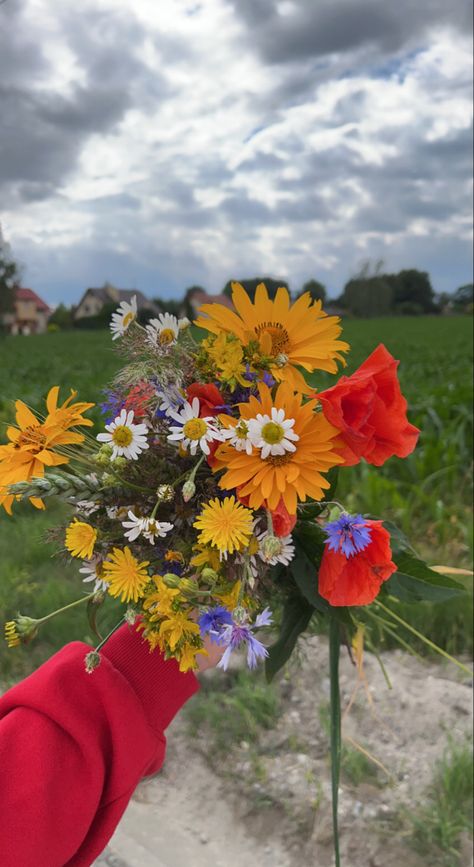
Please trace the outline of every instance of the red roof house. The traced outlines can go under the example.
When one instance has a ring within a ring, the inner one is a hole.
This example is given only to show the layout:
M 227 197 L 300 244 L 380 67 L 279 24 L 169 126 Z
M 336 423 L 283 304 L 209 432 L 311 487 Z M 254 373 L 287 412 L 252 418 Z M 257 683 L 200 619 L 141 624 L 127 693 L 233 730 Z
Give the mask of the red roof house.
M 14 311 L 4 314 L 3 319 L 3 323 L 11 334 L 22 334 L 26 335 L 34 333 L 42 333 L 46 331 L 49 317 L 51 314 L 51 310 L 47 304 L 32 290 L 28 288 L 17 288 L 15 292 L 15 307 Z

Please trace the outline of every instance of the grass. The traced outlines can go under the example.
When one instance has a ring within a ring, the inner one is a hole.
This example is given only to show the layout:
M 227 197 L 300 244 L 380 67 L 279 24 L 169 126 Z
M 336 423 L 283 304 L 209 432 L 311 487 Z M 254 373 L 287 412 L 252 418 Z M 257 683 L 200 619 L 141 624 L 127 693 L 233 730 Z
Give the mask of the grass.
M 419 445 L 414 454 L 404 461 L 394 458 L 379 469 L 362 465 L 341 471 L 337 497 L 351 510 L 380 515 L 399 524 L 430 563 L 470 568 L 472 545 L 470 470 L 472 465 L 471 372 L 472 350 L 472 320 L 468 317 L 409 317 L 371 320 L 349 320 L 344 323 L 344 336 L 352 345 L 346 373 L 352 372 L 381 341 L 401 362 L 399 370 L 403 393 L 408 397 L 410 418 L 422 431 Z M 74 332 L 0 339 L 0 427 L 13 419 L 12 400 L 20 398 L 39 410 L 50 385 L 59 384 L 65 397 L 71 387 L 78 389 L 80 399 L 98 401 L 102 390 L 120 366 L 120 357 L 114 353 L 108 332 Z M 44 531 L 64 518 L 60 506 L 48 504 L 47 513 L 39 513 L 24 505 L 12 519 L 0 514 L 0 619 L 7 619 L 19 609 L 39 615 L 77 598 L 83 590 L 75 569 L 52 557 L 54 546 L 43 544 Z M 465 599 L 456 599 L 442 605 L 401 606 L 397 610 L 415 626 L 453 654 L 472 651 L 471 611 Z M 72 611 L 64 620 L 53 622 L 31 655 L 31 649 L 8 651 L 0 645 L 0 671 L 13 673 L 42 659 L 70 638 L 83 638 L 89 631 L 83 611 Z M 332 383 L 330 375 L 318 374 L 315 378 L 319 390 Z M 100 419 L 97 408 L 93 417 Z M 0 428 L 0 442 L 5 440 Z
M 275 687 L 266 683 L 261 673 L 243 671 L 238 673 L 230 691 L 223 691 L 221 687 L 217 692 L 214 683 L 204 688 L 200 692 L 186 708 L 186 716 L 193 736 L 204 729 L 211 739 L 213 749 L 219 752 L 228 751 L 232 746 L 244 741 L 251 743 L 257 742 L 260 730 L 272 728 L 279 715 L 279 701 Z
M 473 761 L 472 744 L 468 742 L 455 743 L 451 741 L 442 757 L 437 764 L 433 780 L 427 794 L 426 800 L 408 819 L 411 843 L 414 849 L 429 859 L 429 864 L 435 867 L 462 867 L 461 852 L 463 834 L 468 839 L 472 836 L 473 826 Z
M 366 755 L 359 750 L 343 742 L 341 748 L 341 774 L 343 779 L 356 788 L 361 782 L 369 782 L 375 785 L 381 785 L 381 782 L 376 764 Z M 329 752 L 330 724 L 330 707 L 328 702 L 320 704 L 318 713 L 322 731 L 324 732 L 327 738 Z

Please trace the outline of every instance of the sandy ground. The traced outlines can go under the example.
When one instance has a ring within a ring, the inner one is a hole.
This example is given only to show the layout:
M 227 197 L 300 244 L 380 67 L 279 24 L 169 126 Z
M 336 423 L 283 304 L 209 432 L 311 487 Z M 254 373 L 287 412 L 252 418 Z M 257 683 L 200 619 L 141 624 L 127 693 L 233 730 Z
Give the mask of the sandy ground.
M 96 867 L 254 867 L 331 867 L 333 862 L 331 837 L 330 788 L 326 735 L 317 708 L 327 703 L 329 684 L 327 676 L 327 647 L 323 639 L 311 638 L 304 643 L 302 658 L 281 681 L 282 711 L 275 728 L 263 734 L 256 753 L 245 741 L 233 750 L 224 767 L 212 763 L 205 735 L 190 740 L 182 715 L 168 730 L 168 756 L 163 772 L 140 785 L 107 850 L 96 863 Z M 378 772 L 377 779 L 355 785 L 342 781 L 340 797 L 341 845 L 345 867 L 431 867 L 430 860 L 412 852 L 392 823 L 400 807 L 410 810 L 419 802 L 432 777 L 435 761 L 441 755 L 449 737 L 462 740 L 472 729 L 472 682 L 450 665 L 421 662 L 398 650 L 383 656 L 393 687 L 389 691 L 375 657 L 366 654 L 367 689 L 361 686 L 344 725 L 345 736 L 363 745 L 387 770 Z M 343 707 L 347 705 L 358 682 L 357 673 L 346 657 L 340 666 Z M 470 841 L 466 841 L 460 867 L 472 867 Z M 252 773 L 258 759 L 258 775 Z

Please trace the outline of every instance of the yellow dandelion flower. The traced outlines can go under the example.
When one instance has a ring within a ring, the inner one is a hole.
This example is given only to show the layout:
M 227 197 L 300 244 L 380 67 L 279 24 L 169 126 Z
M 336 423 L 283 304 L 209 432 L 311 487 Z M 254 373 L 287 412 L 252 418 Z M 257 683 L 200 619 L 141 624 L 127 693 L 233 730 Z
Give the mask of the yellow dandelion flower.
M 133 555 L 130 549 L 127 545 L 124 549 L 114 548 L 108 559 L 103 562 L 103 580 L 108 583 L 108 592 L 114 597 L 120 597 L 122 602 L 137 601 L 143 594 L 144 589 L 149 580 L 147 571 L 148 561 L 139 562 Z
M 178 643 L 183 638 L 187 638 L 193 635 L 200 635 L 200 630 L 198 624 L 188 618 L 187 612 L 182 611 L 172 612 L 167 619 L 163 621 L 160 627 L 160 635 L 169 647 L 172 652 Z
M 215 595 L 220 599 L 223 606 L 232 612 L 237 606 L 239 604 L 241 588 L 241 581 L 237 580 L 230 591 L 226 593 L 220 593 Z
M 97 530 L 89 524 L 76 519 L 66 528 L 65 545 L 68 551 L 75 557 L 82 559 L 91 559 L 93 554 L 94 546 L 97 539 Z
M 346 364 L 341 353 L 349 351 L 349 344 L 338 339 L 342 331 L 339 317 L 329 316 L 323 312 L 320 301 L 313 302 L 307 291 L 291 305 L 288 291 L 283 287 L 279 287 L 274 300 L 269 299 L 264 283 L 257 285 L 253 304 L 241 284 L 232 283 L 232 296 L 235 312 L 220 304 L 205 304 L 200 307 L 200 315 L 195 324 L 217 335 L 223 332 L 234 334 L 244 346 L 257 341 L 262 354 L 273 359 L 270 372 L 279 381 L 286 381 L 296 390 L 306 394 L 311 391 L 298 367 L 302 367 L 305 371 L 323 370 L 333 373 L 337 373 L 337 361 Z
M 164 561 L 171 562 L 176 562 L 182 564 L 185 562 L 184 557 L 181 552 L 172 549 L 168 549 L 165 554 Z
M 5 639 L 9 648 L 13 648 L 18 646 L 21 644 L 21 640 L 20 636 L 17 631 L 16 622 L 14 621 L 10 621 L 5 624 Z
M 198 537 L 200 543 L 209 544 L 217 548 L 221 553 L 238 551 L 247 546 L 249 539 L 252 534 L 252 526 L 253 516 L 251 511 L 237 502 L 234 496 L 229 496 L 222 501 L 216 498 L 205 505 L 193 525 L 201 531 Z
M 180 650 L 179 661 L 179 670 L 182 672 L 186 672 L 190 670 L 197 669 L 198 665 L 195 657 L 199 654 L 206 656 L 210 655 L 204 647 L 194 645 L 189 643 L 185 643 Z
M 151 579 L 155 588 L 147 593 L 143 602 L 143 609 L 149 613 L 149 620 L 152 622 L 170 614 L 172 610 L 172 605 L 174 600 L 180 593 L 179 589 L 170 587 L 165 584 L 162 576 L 154 575 Z
M 248 386 L 248 379 L 245 380 L 246 366 L 243 360 L 244 352 L 241 342 L 232 334 L 222 332 L 215 338 L 207 338 L 202 345 L 207 354 L 212 360 L 216 368 L 220 373 L 220 379 L 229 384 L 234 388 L 238 384 L 244 386 Z

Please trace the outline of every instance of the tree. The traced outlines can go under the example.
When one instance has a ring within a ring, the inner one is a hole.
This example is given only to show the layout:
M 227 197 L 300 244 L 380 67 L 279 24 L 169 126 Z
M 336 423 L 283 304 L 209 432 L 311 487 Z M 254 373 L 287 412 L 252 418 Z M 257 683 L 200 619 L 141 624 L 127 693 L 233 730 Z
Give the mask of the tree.
M 256 287 L 261 283 L 264 283 L 267 289 L 269 297 L 273 300 L 279 287 L 284 287 L 289 291 L 289 286 L 286 280 L 276 280 L 270 277 L 255 277 L 257 278 L 235 281 L 228 281 L 222 291 L 227 297 L 232 298 L 232 293 L 231 282 L 240 282 L 252 300 L 254 299 Z
M 0 319 L 4 313 L 8 313 L 14 310 L 15 290 L 19 286 L 20 276 L 18 265 L 12 257 L 11 251 L 9 246 L 4 240 L 0 225 Z
M 369 259 L 360 266 L 359 273 L 348 281 L 344 289 L 339 303 L 355 316 L 366 317 L 373 317 L 389 315 L 392 310 L 394 291 L 390 281 L 386 279 L 386 275 L 381 272 L 384 264 L 381 260 L 371 264 Z
M 435 297 L 429 274 L 415 269 L 404 269 L 397 274 L 385 275 L 385 279 L 391 284 L 394 292 L 394 312 L 430 313 L 439 312 L 439 309 L 435 302 Z
M 315 301 L 320 300 L 324 304 L 327 294 L 325 286 L 319 281 L 314 279 L 309 279 L 303 286 L 298 296 L 299 297 L 306 292 L 309 292 L 314 302 Z
M 473 305 L 473 293 L 474 287 L 473 283 L 469 283 L 458 288 L 452 297 L 453 307 L 456 312 L 468 312 L 472 313 Z
M 67 307 L 61 302 L 56 308 L 49 318 L 48 325 L 52 325 L 57 326 L 58 329 L 63 330 L 68 330 L 74 328 L 73 307 Z

